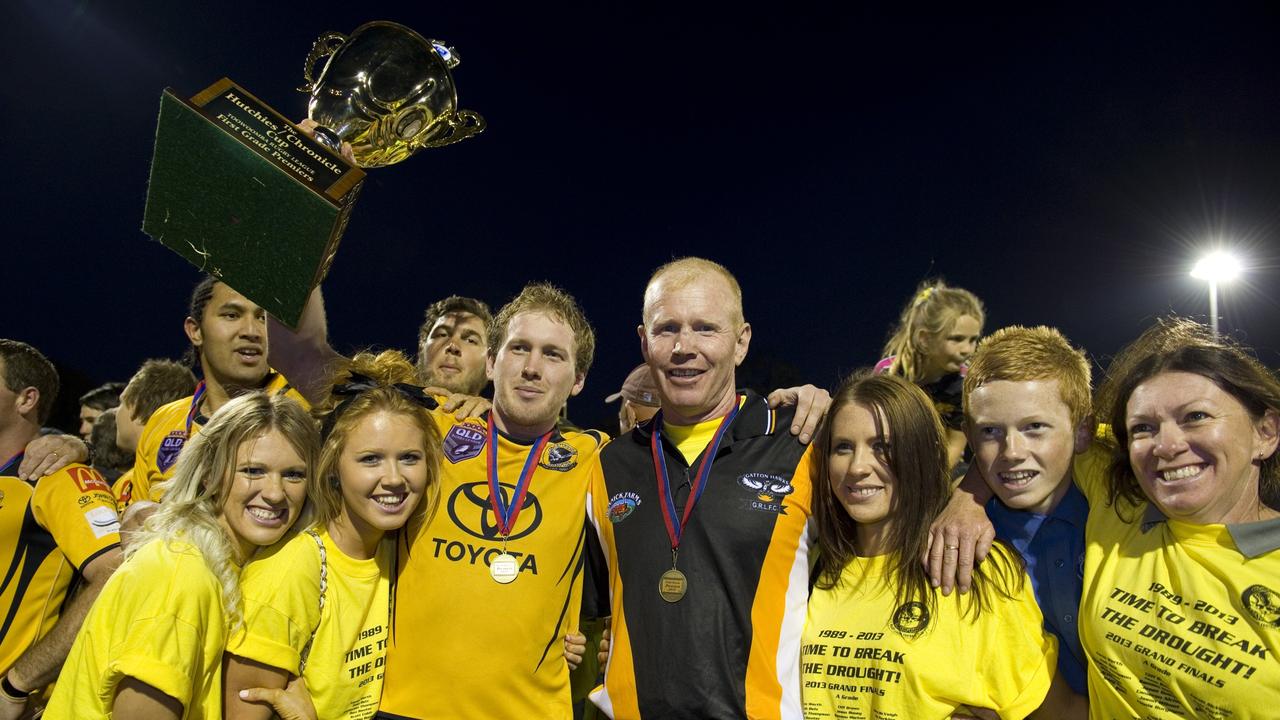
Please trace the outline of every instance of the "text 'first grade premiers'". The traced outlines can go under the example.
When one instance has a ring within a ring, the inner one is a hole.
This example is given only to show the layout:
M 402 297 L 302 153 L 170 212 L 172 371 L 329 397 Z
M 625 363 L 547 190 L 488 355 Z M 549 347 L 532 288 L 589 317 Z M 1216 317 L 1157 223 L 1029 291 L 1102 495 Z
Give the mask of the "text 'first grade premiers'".
M 282 121 L 270 110 L 244 92 L 233 86 L 201 105 L 204 113 L 262 156 L 288 171 L 299 180 L 321 193 L 338 181 L 349 168 L 337 161 L 315 142 L 290 123 Z

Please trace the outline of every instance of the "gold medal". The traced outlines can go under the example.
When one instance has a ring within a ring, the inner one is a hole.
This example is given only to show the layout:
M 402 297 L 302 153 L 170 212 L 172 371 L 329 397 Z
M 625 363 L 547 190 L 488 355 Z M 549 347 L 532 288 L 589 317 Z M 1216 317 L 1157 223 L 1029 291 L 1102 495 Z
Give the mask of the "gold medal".
M 494 558 L 489 565 L 489 571 L 493 580 L 501 584 L 508 584 L 512 582 L 517 578 L 519 570 L 519 566 L 515 557 L 504 552 Z
M 659 594 L 666 601 L 670 603 L 678 602 L 685 596 L 688 584 L 686 576 L 675 567 L 662 574 L 659 584 Z

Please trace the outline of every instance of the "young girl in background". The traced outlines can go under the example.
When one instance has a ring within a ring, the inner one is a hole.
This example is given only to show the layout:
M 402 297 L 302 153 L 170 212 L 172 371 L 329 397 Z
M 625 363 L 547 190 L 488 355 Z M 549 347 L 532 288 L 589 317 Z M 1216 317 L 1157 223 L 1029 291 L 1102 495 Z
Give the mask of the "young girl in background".
M 948 466 L 954 468 L 961 461 L 964 451 L 962 386 L 968 359 L 975 351 L 985 320 L 985 311 L 980 299 L 965 289 L 949 287 L 939 279 L 922 283 L 902 312 L 897 326 L 884 347 L 884 357 L 875 367 L 875 372 L 898 375 L 920 386 L 931 399 L 945 426 Z
M 239 580 L 242 564 L 258 548 L 276 543 L 300 517 L 312 488 L 311 472 L 319 445 L 313 420 L 294 400 L 256 392 L 227 402 L 183 449 L 163 501 L 126 548 L 127 559 L 111 577 L 91 609 L 65 663 L 44 718 L 220 719 L 222 715 L 222 658 L 228 632 L 243 622 Z
M 377 712 L 382 684 L 382 660 L 390 636 L 389 609 L 398 531 L 411 519 L 432 508 L 437 496 L 441 438 L 428 409 L 435 404 L 415 386 L 416 368 L 398 351 L 361 353 L 339 367 L 332 379 L 328 400 L 318 408 L 324 440 L 316 473 L 319 483 L 316 525 L 264 551 L 245 568 L 241 582 L 246 606 L 244 629 L 233 636 L 227 648 L 226 717 L 233 720 L 273 717 L 273 705 L 247 701 L 248 697 L 281 697 L 253 691 L 242 697 L 241 690 L 283 688 L 294 678 L 301 676 L 317 717 L 365 720 Z M 275 710 L 284 712 L 277 699 Z
M 1083 718 L 1085 711 L 1055 671 L 1057 642 L 1043 630 L 1041 614 L 1017 553 L 996 542 L 983 564 L 974 568 L 973 592 L 945 596 L 932 586 L 921 562 L 930 523 L 948 503 L 950 484 L 940 421 L 920 388 L 896 376 L 864 373 L 846 380 L 837 391 L 815 447 L 820 480 L 813 485 L 821 564 L 810 600 L 801 651 L 802 699 L 806 719 L 890 717 L 935 720 L 957 716 L 1021 718 L 1037 711 L 1050 718 Z

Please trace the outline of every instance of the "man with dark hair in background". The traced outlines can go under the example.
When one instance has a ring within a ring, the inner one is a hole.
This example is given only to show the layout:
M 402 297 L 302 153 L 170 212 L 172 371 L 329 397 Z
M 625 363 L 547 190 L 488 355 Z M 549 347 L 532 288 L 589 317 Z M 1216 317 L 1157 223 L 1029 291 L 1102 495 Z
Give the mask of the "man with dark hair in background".
M 306 405 L 306 400 L 283 376 L 270 368 L 267 361 L 267 314 L 262 308 L 226 284 L 207 275 L 194 288 L 183 327 L 191 346 L 189 351 L 199 366 L 202 377 L 193 394 L 158 408 L 150 417 L 138 441 L 132 478 L 133 486 L 131 502 L 160 499 L 159 483 L 168 478 L 184 444 L 207 422 L 208 417 L 234 397 L 247 391 L 262 390 L 272 395 L 285 394 Z
M 27 481 L 16 476 L 27 445 L 39 436 L 42 425 L 48 420 L 60 384 L 55 368 L 41 353 L 26 343 L 0 338 L 0 560 L 6 588 L 0 599 L 0 720 L 19 717 L 27 711 L 28 698 L 55 680 L 87 611 L 121 558 L 116 505 L 101 474 L 87 466 L 75 462 L 37 480 Z M 69 602 L 65 602 L 75 575 L 79 575 L 80 590 Z
M 91 466 L 100 473 L 109 485 L 114 484 L 123 473 L 132 469 L 134 461 L 134 452 L 121 449 L 116 443 L 118 406 L 105 411 L 95 419 L 89 440 L 94 450 Z
M 104 411 L 118 406 L 120 401 L 120 394 L 124 387 L 124 383 L 116 382 L 108 382 L 83 394 L 79 399 L 80 409 L 79 413 L 80 423 L 78 433 L 83 440 L 89 441 L 94 422 Z
M 419 333 L 418 369 L 423 385 L 445 388 L 451 392 L 478 396 L 488 383 L 485 373 L 486 338 L 493 319 L 489 306 L 477 299 L 453 295 L 434 303 L 427 308 Z

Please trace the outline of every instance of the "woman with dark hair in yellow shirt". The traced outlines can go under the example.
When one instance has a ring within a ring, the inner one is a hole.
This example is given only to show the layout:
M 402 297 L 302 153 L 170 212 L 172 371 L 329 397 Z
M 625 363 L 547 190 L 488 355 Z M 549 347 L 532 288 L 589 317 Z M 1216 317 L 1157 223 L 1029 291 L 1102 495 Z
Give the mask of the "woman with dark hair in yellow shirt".
M 947 450 L 940 418 L 921 388 L 895 375 L 858 374 L 847 380 L 836 393 L 816 446 L 820 478 L 814 485 L 821 567 L 810 601 L 801 650 L 802 701 L 806 719 L 895 717 L 928 720 L 962 715 L 1021 719 L 1035 712 L 1051 718 L 1083 717 L 1083 707 L 1075 707 L 1068 686 L 1055 673 L 1056 641 L 1043 630 L 1042 618 L 1017 553 L 998 543 L 974 574 L 974 592 L 946 596 L 932 587 L 920 561 L 928 536 L 928 527 L 950 498 Z
M 1089 453 L 1076 463 L 1075 479 L 1090 502 L 1079 631 L 1088 661 L 1090 704 L 1096 718 L 1141 717 L 1161 720 L 1184 717 L 1275 718 L 1280 712 L 1280 486 L 1280 381 L 1247 350 L 1191 320 L 1173 318 L 1158 322 L 1115 358 L 1099 391 L 1097 406 L 1115 434 L 1113 453 Z

